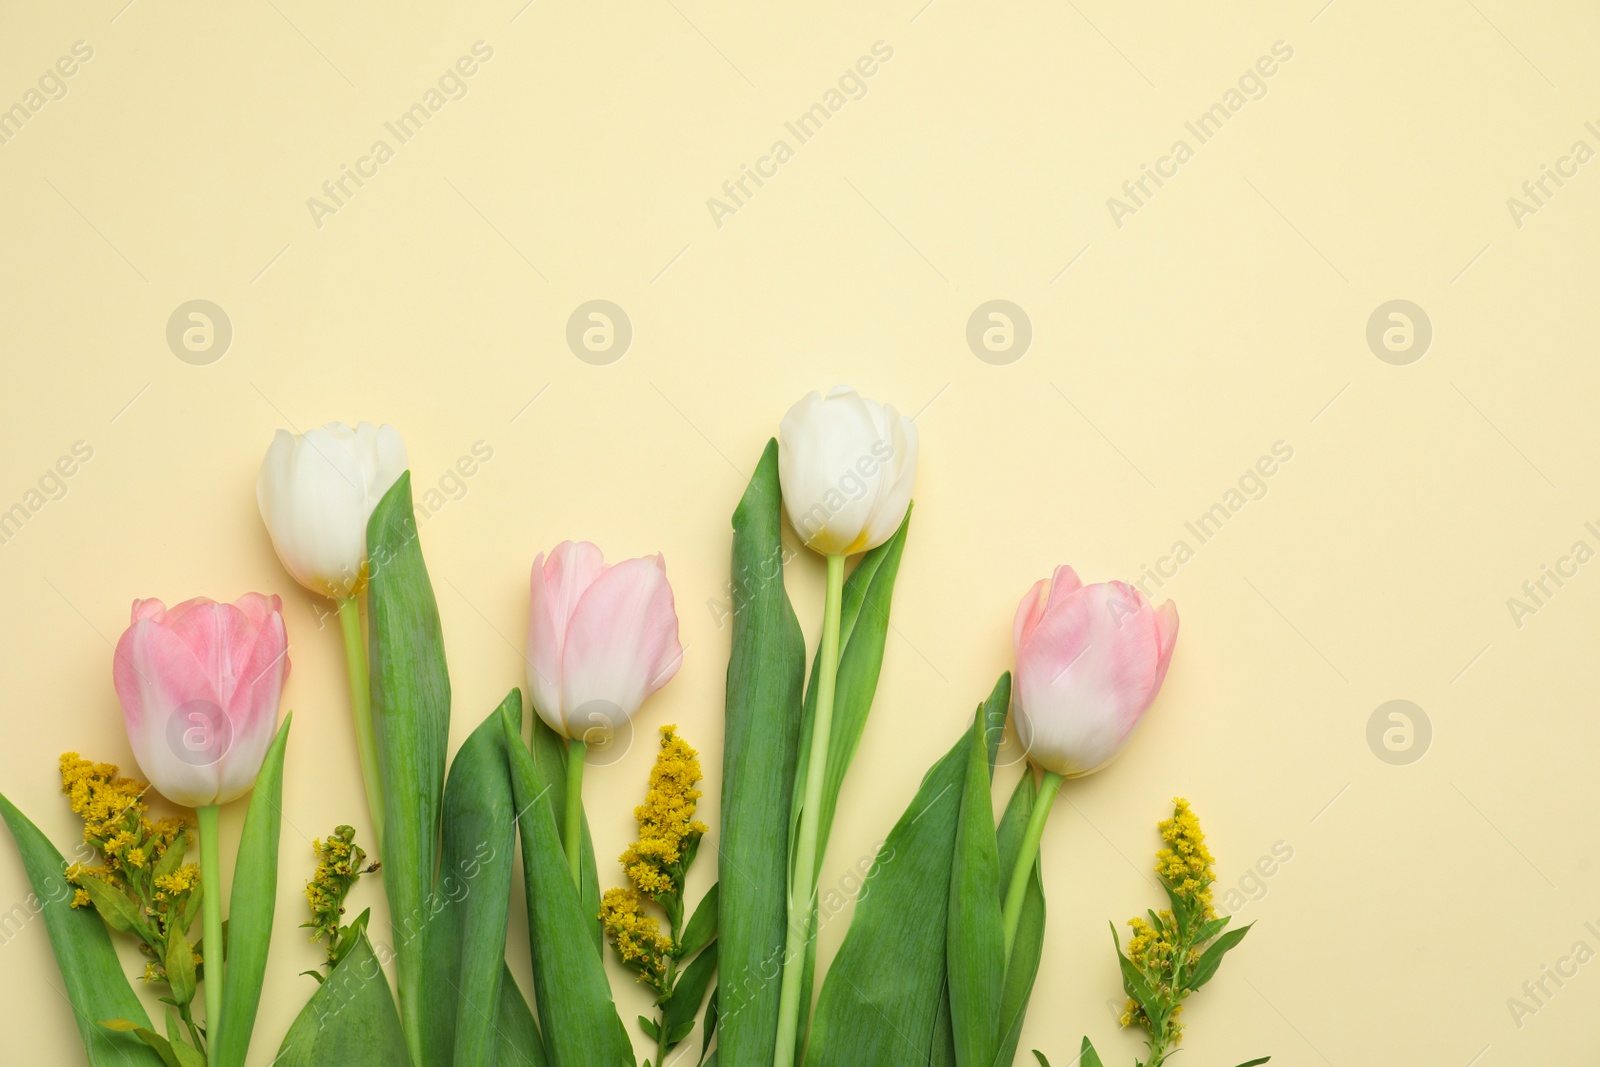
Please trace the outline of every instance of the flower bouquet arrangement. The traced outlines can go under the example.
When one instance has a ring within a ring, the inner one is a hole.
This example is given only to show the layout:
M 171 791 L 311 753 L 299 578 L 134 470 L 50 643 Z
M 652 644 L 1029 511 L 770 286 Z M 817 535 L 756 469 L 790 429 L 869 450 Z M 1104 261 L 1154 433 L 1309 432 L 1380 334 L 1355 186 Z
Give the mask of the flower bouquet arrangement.
M 285 1035 L 255 1034 L 269 952 L 289 951 L 273 934 L 291 715 L 279 711 L 291 647 L 279 596 L 250 593 L 230 602 L 135 600 L 111 675 L 141 780 L 70 752 L 59 758 L 60 786 L 85 829 L 71 864 L 16 806 L 0 798 L 51 940 L 89 1064 L 125 1067 L 241 1067 L 254 1049 L 282 1067 L 636 1067 L 635 1040 L 646 1046 L 645 1066 L 1008 1065 L 1016 1060 L 1034 980 L 1048 957 L 1042 856 L 1049 814 L 1062 787 L 1113 762 L 1159 694 L 1178 640 L 1178 612 L 1120 581 L 1086 585 L 1065 565 L 1024 595 L 1014 619 L 1015 656 L 881 839 L 832 966 L 818 968 L 817 933 L 840 908 L 817 884 L 835 822 L 875 816 L 840 810 L 840 793 L 875 704 L 895 585 L 910 529 L 918 428 L 892 408 L 842 388 L 802 398 L 783 419 L 732 514 L 731 609 L 718 827 L 697 818 L 705 775 L 697 750 L 669 724 L 636 808 L 637 838 L 619 853 L 620 883 L 603 891 L 582 792 L 588 754 L 624 732 L 684 659 L 672 587 L 660 555 L 609 562 L 593 543 L 566 541 L 532 560 L 524 685 L 470 716 L 475 726 L 452 755 L 448 741 L 454 709 L 441 624 L 418 533 L 405 448 L 394 428 L 364 423 L 275 436 L 257 476 L 258 505 L 283 566 L 339 619 L 366 812 L 347 812 L 314 846 L 301 922 L 324 955 L 305 980 L 306 1004 Z M 1247 934 L 1213 911 L 1211 855 L 1188 801 L 1176 801 L 1155 867 L 1167 901 L 1113 936 L 1129 1026 L 1145 1033 L 1148 1067 L 1164 1063 L 1178 1047 L 1181 1009 Z M 822 616 L 813 658 L 785 586 L 794 541 L 826 559 Z M 997 749 L 1009 727 L 1027 755 L 1025 772 L 994 819 Z M 625 1024 L 614 999 L 607 962 L 648 990 L 652 1010 Z M 221 809 L 244 807 L 230 885 L 221 879 Z M 687 875 L 710 840 L 718 881 L 692 900 Z M 521 877 L 528 944 L 507 944 L 513 886 Z M 124 974 L 113 938 L 130 938 L 147 960 L 142 976 Z M 388 900 L 387 924 L 354 902 L 376 880 Z M 533 983 L 521 989 L 510 963 L 524 963 Z M 1080 1062 L 1101 1063 L 1085 1037 Z

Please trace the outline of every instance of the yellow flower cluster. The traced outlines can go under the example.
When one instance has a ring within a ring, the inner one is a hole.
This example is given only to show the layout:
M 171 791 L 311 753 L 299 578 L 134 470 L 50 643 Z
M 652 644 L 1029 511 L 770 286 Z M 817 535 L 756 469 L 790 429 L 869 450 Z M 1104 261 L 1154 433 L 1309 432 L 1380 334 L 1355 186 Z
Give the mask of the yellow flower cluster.
M 63 793 L 67 795 L 71 809 L 84 821 L 84 841 L 98 849 L 106 859 L 105 866 L 71 865 L 66 873 L 69 882 L 81 886 L 81 877 L 95 877 L 120 890 L 127 890 L 129 874 L 155 865 L 180 838 L 187 838 L 188 824 L 175 816 L 150 821 L 145 818 L 147 783 L 120 775 L 118 766 L 82 759 L 77 752 L 66 752 L 58 759 Z M 156 878 L 156 902 L 198 885 L 198 868 L 190 865 Z M 70 905 L 81 908 L 91 903 L 87 892 L 79 887 Z
M 345 899 L 362 873 L 366 855 L 360 847 L 354 844 L 354 828 L 342 824 L 325 840 L 314 840 L 313 847 L 318 861 L 312 880 L 306 883 L 305 892 L 313 918 L 302 926 L 312 929 L 311 941 L 327 940 L 331 960 L 340 940 L 341 918 L 345 912 Z
M 1162 838 L 1170 846 L 1158 851 L 1156 872 L 1169 883 L 1180 897 L 1198 908 L 1198 914 L 1207 920 L 1215 917 L 1210 886 L 1214 882 L 1213 857 L 1206 845 L 1203 831 L 1187 800 L 1175 797 L 1173 817 L 1158 824 Z
M 684 857 L 708 828 L 694 818 L 696 803 L 703 793 L 694 787 L 702 776 L 697 751 L 676 735 L 676 725 L 666 725 L 661 728 L 661 749 L 650 775 L 645 803 L 637 807 L 634 814 L 639 827 L 639 838 L 619 859 L 628 877 L 639 893 L 651 898 L 680 892 Z
M 658 920 L 645 912 L 646 898 L 635 888 L 613 888 L 604 893 L 600 918 L 605 929 L 623 962 L 638 973 L 639 981 L 648 983 L 662 992 L 668 969 L 668 957 L 673 948 L 672 941 L 661 934 Z

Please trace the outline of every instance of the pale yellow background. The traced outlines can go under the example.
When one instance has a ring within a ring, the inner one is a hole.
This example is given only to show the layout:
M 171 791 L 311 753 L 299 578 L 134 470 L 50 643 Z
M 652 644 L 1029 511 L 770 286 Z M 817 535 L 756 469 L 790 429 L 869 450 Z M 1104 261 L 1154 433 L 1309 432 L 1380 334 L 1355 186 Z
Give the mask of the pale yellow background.
M 1222 887 L 1256 890 L 1238 918 L 1260 924 L 1188 1011 L 1188 1063 L 1513 1065 L 1593 1060 L 1600 964 L 1588 964 L 1518 1025 L 1506 1002 L 1594 933 L 1596 689 L 1592 664 L 1600 564 L 1585 567 L 1518 628 L 1505 603 L 1600 521 L 1600 481 L 1591 468 L 1600 164 L 1586 165 L 1518 228 L 1505 202 L 1600 120 L 1594 6 L 1475 0 L 1250 4 L 960 3 L 745 5 L 698 0 L 429 4 L 113 1 L 8 8 L 0 16 L 0 106 L 9 106 L 80 39 L 95 55 L 0 153 L 5 389 L 0 405 L 0 509 L 19 501 L 77 440 L 94 456 L 0 552 L 6 721 L 0 787 L 63 846 L 76 832 L 53 775 L 63 748 L 128 763 L 109 667 L 132 597 L 283 595 L 294 659 L 278 926 L 252 1065 L 266 1064 L 306 997 L 318 952 L 299 931 L 310 838 L 364 819 L 337 636 L 275 560 L 253 501 L 256 466 L 275 428 L 371 418 L 403 430 L 420 492 L 481 441 L 494 455 L 421 530 L 445 625 L 459 742 L 520 677 L 529 564 L 564 537 L 594 539 L 613 557 L 664 551 L 689 652 L 682 673 L 643 710 L 643 729 L 675 721 L 707 757 L 707 820 L 717 824 L 730 514 L 764 442 L 801 392 L 845 381 L 918 417 L 923 460 L 879 696 L 846 790 L 822 885 L 835 886 L 882 836 L 1010 658 L 1011 612 L 1025 588 L 1063 561 L 1091 580 L 1137 577 L 1279 440 L 1294 458 L 1157 592 L 1179 603 L 1184 625 L 1164 694 L 1120 763 L 1066 790 L 1045 836 L 1048 941 L 1023 1044 L 1068 1065 L 1086 1031 L 1112 1064 L 1130 1064 L 1139 1044 L 1112 1019 L 1119 990 L 1106 925 L 1160 902 L 1146 875 L 1170 796 L 1190 796 L 1210 832 Z M 82 1062 L 42 922 L 33 921 L 0 948 L 7 1060 Z M 306 205 L 479 40 L 494 57 L 319 230 Z M 1279 40 L 1294 57 L 1120 229 L 1105 202 L 1177 139 Z M 652 748 L 644 743 L 587 780 L 587 804 L 603 858 L 623 849 Z M 564 341 L 568 315 L 594 297 L 625 307 L 635 339 L 614 365 L 580 362 Z M 1425 308 L 1435 336 L 1421 361 L 1393 367 L 1367 348 L 1367 317 L 1397 297 Z M 225 308 L 235 335 L 223 359 L 195 367 L 168 350 L 167 317 L 192 298 Z M 1034 341 L 1010 366 L 980 362 L 964 338 L 974 308 L 997 297 L 1026 309 Z M 1434 733 L 1421 761 L 1391 766 L 1368 748 L 1368 717 L 1391 698 L 1419 704 Z M 894 55 L 807 145 L 784 130 L 880 40 Z M 782 137 L 795 155 L 719 229 L 705 202 Z M 821 567 L 803 555 L 786 575 L 809 640 L 819 632 Z M 27 896 L 10 843 L 0 846 L 0 910 Z M 1247 874 L 1279 841 L 1294 857 L 1257 884 Z M 613 965 L 625 1019 L 646 1000 Z M 380 884 L 357 893 L 387 925 Z M 237 837 L 244 804 L 224 812 L 224 835 Z M 525 975 L 522 919 L 511 952 Z M 845 927 L 823 930 L 825 962 Z

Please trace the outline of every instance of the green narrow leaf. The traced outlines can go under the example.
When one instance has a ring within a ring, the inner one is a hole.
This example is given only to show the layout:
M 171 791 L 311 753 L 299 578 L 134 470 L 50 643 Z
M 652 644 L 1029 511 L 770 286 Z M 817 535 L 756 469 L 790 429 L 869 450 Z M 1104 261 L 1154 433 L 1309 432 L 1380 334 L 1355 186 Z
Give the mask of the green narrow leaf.
M 970 726 L 958 741 L 924 776 L 919 790 L 880 848 L 844 939 L 820 992 L 805 1063 L 809 1067 L 851 1067 L 870 1063 L 877 1067 L 921 1067 L 930 1061 L 944 1005 L 947 910 L 962 786 L 976 731 Z
M 1032 1050 L 1032 1053 L 1042 1067 L 1051 1067 L 1048 1060 L 1040 1050 Z M 1086 1063 L 1082 1054 L 1080 1057 L 1080 1063 Z
M 483 1006 L 500 1003 L 513 872 L 515 814 L 502 715 L 520 726 L 522 711 L 521 693 L 513 688 L 495 711 L 479 725 L 456 753 L 444 792 L 441 861 L 432 907 L 439 909 L 428 928 L 424 1040 L 426 1065 L 491 1064 L 497 1043 L 496 1016 Z
M 1103 1067 L 1102 1061 L 1089 1038 L 1086 1035 L 1083 1039 L 1080 1055 L 1080 1067 Z M 1036 1051 L 1035 1055 L 1039 1055 Z
M 727 676 L 719 869 L 718 935 L 721 973 L 718 1047 L 734 1067 L 765 1064 L 771 1061 L 776 1032 L 781 968 L 785 946 L 791 805 L 799 740 L 805 660 L 804 638 L 783 584 L 784 556 L 776 442 L 771 440 L 733 516 L 731 646 Z
M 548 1067 L 542 1040 L 531 1011 L 508 967 L 502 964 L 497 1030 L 498 1042 L 496 1058 L 492 1062 L 497 1067 Z M 474 1067 L 469 1063 L 461 1067 Z
M 298 1015 L 272 1063 L 273 1067 L 389 1067 L 400 1067 L 410 1062 L 403 1031 L 382 968 L 364 933 Z
M 71 909 L 74 887 L 64 879 L 65 860 L 44 835 L 4 797 L 0 795 L 0 813 L 15 840 L 33 892 L 19 907 L 42 916 L 65 986 L 65 991 L 91 1067 L 156 1067 L 163 1061 L 134 1036 L 102 1028 L 101 1020 L 121 1019 L 148 1029 L 152 1024 L 123 971 L 103 920 L 89 908 Z
M 180 1040 L 173 1040 L 171 1044 L 171 1049 L 178 1063 L 178 1067 L 208 1067 L 205 1055 Z
M 148 1028 L 136 1025 L 124 1019 L 116 1019 L 100 1024 L 108 1030 L 132 1034 L 157 1055 L 162 1063 L 168 1067 L 182 1067 L 175 1053 L 171 1042 Z
M 549 804 L 540 803 L 551 784 L 540 780 L 530 752 L 521 740 L 519 725 L 508 712 L 500 715 L 507 745 L 522 847 L 535 999 L 549 1060 L 554 1067 L 634 1067 L 631 1043 L 616 1012 L 601 956 L 594 953 L 577 887 L 573 883 Z
M 680 950 L 683 958 L 691 958 L 695 955 L 716 937 L 717 929 L 719 886 L 714 882 L 694 911 L 685 929 L 680 945 Z
M 821 870 L 842 784 L 864 732 L 879 677 L 889 623 L 890 602 L 910 522 L 910 508 L 900 526 L 887 542 L 864 554 L 845 582 L 841 602 L 840 660 L 837 674 L 833 718 L 819 814 L 817 870 Z M 796 767 L 804 769 L 808 763 L 820 668 L 820 648 L 806 687 Z M 814 979 L 819 899 L 810 914 L 802 981 L 801 1004 L 810 1004 Z M 805 798 L 802 770 L 791 806 L 790 835 L 795 835 Z M 800 1062 L 809 1031 L 804 1011 L 797 1032 L 796 1062 Z
M 1237 1067 L 1257 1067 L 1270 1061 L 1271 1056 L 1253 1059 L 1242 1064 Z
M 291 712 L 284 720 L 266 754 L 251 797 L 242 832 L 231 891 L 221 1021 L 211 1038 L 215 1067 L 243 1067 L 250 1044 L 261 995 L 275 910 L 281 821 L 283 764 L 292 717 Z
M 565 827 L 566 781 L 568 758 L 567 742 L 544 722 L 535 712 L 532 716 L 532 754 L 541 781 L 552 785 L 545 799 L 549 805 L 557 828 Z M 588 929 L 598 954 L 604 957 L 604 937 L 600 921 L 601 897 L 595 856 L 586 813 L 580 813 L 580 876 L 582 883 L 581 898 Z
M 957 1064 L 961 1067 L 991 1067 L 999 1047 L 1002 997 L 1006 965 L 1001 907 L 998 841 L 993 820 L 990 769 L 985 745 L 971 744 L 968 749 L 950 882 L 947 928 L 947 984 Z M 983 706 L 977 708 L 973 734 L 980 737 L 985 724 Z M 1008 704 L 1009 678 L 1002 677 L 999 688 L 1005 689 Z
M 1041 961 L 1046 913 L 1040 861 L 1036 860 L 1025 893 L 1023 906 L 1006 975 L 999 1018 L 1001 1041 L 994 1062 L 995 1067 L 1009 1067 L 1014 1062 L 1031 993 Z M 1001 879 L 999 893 L 1004 894 L 1037 799 L 1037 787 L 1030 769 L 1019 781 L 1003 815 L 998 833 Z
M 1185 979 L 1185 986 L 1190 991 L 1197 990 L 1206 984 L 1215 974 L 1224 955 L 1239 944 L 1254 923 L 1226 932 L 1219 937 L 1203 952 L 1192 973 Z
M 1122 951 L 1114 922 L 1110 925 L 1125 991 L 1131 997 L 1138 1002 L 1152 1022 L 1158 1026 L 1165 1021 L 1166 1013 L 1160 1010 L 1156 997 L 1145 976 Z
M 401 1013 L 413 1059 L 422 1059 L 423 950 L 436 865 L 450 714 L 450 686 L 437 607 L 418 539 L 408 472 L 403 473 L 378 504 L 368 523 L 370 582 L 368 593 L 372 710 L 383 789 L 386 827 L 381 856 L 398 957 L 398 988 Z
M 692 961 L 679 978 L 672 995 L 663 1006 L 664 1027 L 669 1036 L 668 1049 L 677 1044 L 689 1031 L 683 1027 L 692 1027 L 717 967 L 717 947 L 714 942 Z
M 195 960 L 185 933 L 174 924 L 169 928 L 167 946 L 163 960 L 173 1000 L 177 1005 L 187 1005 L 193 1001 L 196 990 Z
M 93 876 L 83 876 L 79 883 L 91 899 L 95 910 L 111 929 L 125 933 L 136 933 L 154 940 L 154 933 L 146 927 L 137 905 L 121 890 L 115 888 L 100 878 Z
M 718 998 L 718 988 L 714 985 L 709 996 L 705 1011 L 700 1062 L 705 1063 L 712 1040 L 716 1032 L 719 1017 Z

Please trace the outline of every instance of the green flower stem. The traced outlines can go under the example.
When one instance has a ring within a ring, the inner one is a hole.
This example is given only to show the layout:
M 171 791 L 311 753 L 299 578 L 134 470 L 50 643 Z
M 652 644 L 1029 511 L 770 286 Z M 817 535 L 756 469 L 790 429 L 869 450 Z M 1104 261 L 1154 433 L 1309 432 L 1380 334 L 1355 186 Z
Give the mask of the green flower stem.
M 218 837 L 219 809 L 215 804 L 197 808 L 202 888 L 204 989 L 206 1008 L 205 1026 L 208 1038 L 217 1034 L 222 1010 L 223 974 L 225 953 L 222 930 L 222 885 Z M 215 1041 L 207 1040 L 209 1062 L 215 1064 Z
M 781 989 L 774 1067 L 792 1067 L 796 1051 L 796 1038 L 802 1009 L 801 998 L 811 911 L 816 893 L 820 809 L 828 759 L 838 666 L 845 556 L 827 556 L 827 583 L 816 703 L 795 856 L 795 867 L 788 902 L 788 930 Z
M 569 739 L 563 843 L 571 874 L 581 896 L 582 886 L 580 867 L 582 812 L 582 783 L 586 745 L 582 739 Z
M 1004 904 L 1003 913 L 1004 944 L 1005 958 L 1008 964 L 1019 924 L 1028 880 L 1038 855 L 1043 832 L 1056 796 L 1064 780 L 1061 775 L 1045 771 L 1011 878 Z
M 352 709 L 369 812 L 373 832 L 374 860 L 381 860 L 385 822 L 381 778 L 372 719 L 370 683 L 366 644 L 363 638 L 359 610 L 359 596 L 352 596 L 338 600 L 338 611 L 345 648 Z

